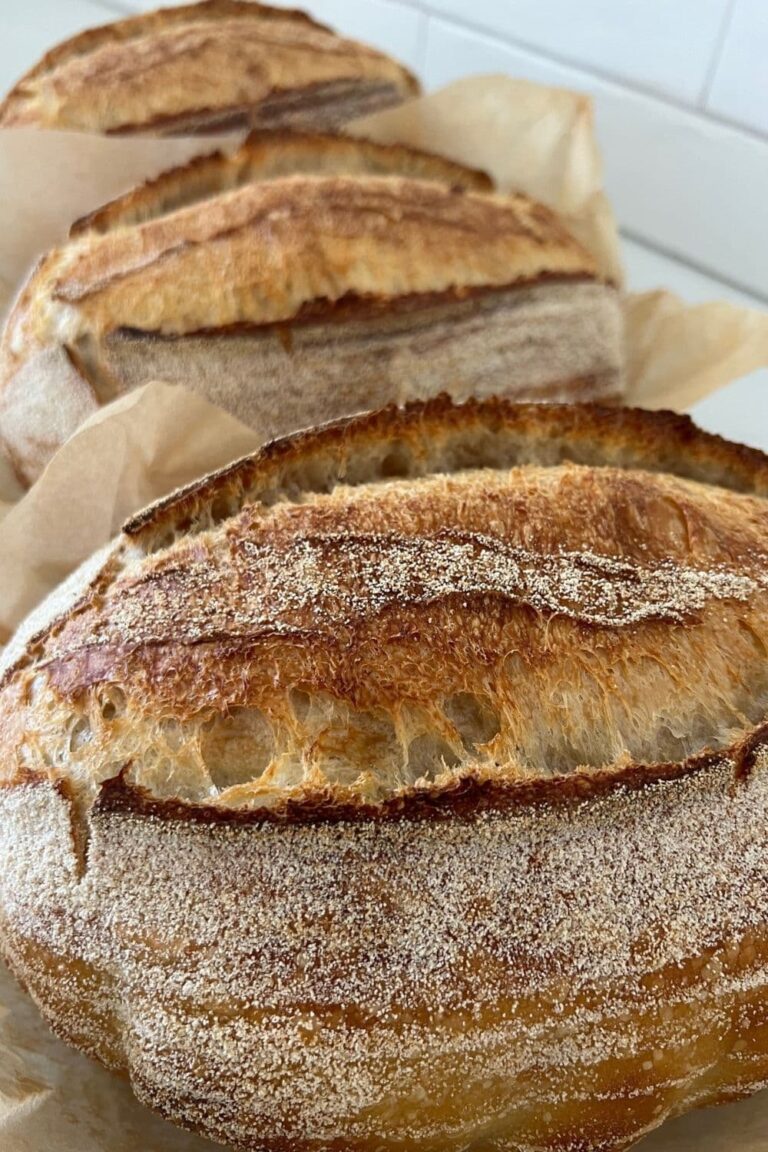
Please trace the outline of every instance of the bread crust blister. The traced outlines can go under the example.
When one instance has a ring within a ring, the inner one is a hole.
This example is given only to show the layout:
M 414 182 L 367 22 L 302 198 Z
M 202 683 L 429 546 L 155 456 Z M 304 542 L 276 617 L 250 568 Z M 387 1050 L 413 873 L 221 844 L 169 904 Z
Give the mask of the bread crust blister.
M 348 420 L 286 439 L 160 502 L 128 523 L 122 537 L 29 620 L 6 655 L 0 703 L 0 804 L 2 948 L 58 1035 L 130 1076 L 138 1097 L 174 1121 L 239 1149 L 488 1148 L 621 1151 L 672 1114 L 749 1094 L 768 1082 L 765 1027 L 768 896 L 766 722 L 768 458 L 707 435 L 673 414 L 443 399 Z

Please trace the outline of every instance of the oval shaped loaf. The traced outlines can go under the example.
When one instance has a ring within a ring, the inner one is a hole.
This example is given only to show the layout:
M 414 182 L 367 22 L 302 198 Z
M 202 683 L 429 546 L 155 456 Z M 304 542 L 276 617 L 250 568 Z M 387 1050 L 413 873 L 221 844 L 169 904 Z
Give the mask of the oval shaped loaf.
M 186 134 L 263 127 L 335 128 L 349 120 L 403 101 L 419 92 L 418 80 L 406 69 L 380 51 L 341 37 L 301 11 L 267 6 L 248 0 L 206 0 L 143 14 L 82 32 L 51 50 L 19 80 L 0 105 L 0 127 L 38 127 L 104 133 Z
M 285 439 L 148 509 L 25 624 L 6 656 L 0 699 L 0 937 L 4 954 L 59 1036 L 129 1076 L 139 1098 L 175 1122 L 239 1149 L 302 1150 L 623 1150 L 670 1115 L 752 1093 L 768 1081 L 768 758 L 766 754 L 768 457 L 701 433 L 685 418 L 660 413 L 440 400 L 358 418 Z
M 57 447 L 99 406 L 152 379 L 185 384 L 255 428 L 265 438 L 393 402 L 429 397 L 446 388 L 458 399 L 478 393 L 552 400 L 618 398 L 623 386 L 621 306 L 617 289 L 601 280 L 593 258 L 574 240 L 553 212 L 526 197 L 493 195 L 486 175 L 411 149 L 327 136 L 262 133 L 232 157 L 210 157 L 173 171 L 77 223 L 68 242 L 46 255 L 25 285 L 6 323 L 0 343 L 0 435 L 22 481 L 33 482 Z

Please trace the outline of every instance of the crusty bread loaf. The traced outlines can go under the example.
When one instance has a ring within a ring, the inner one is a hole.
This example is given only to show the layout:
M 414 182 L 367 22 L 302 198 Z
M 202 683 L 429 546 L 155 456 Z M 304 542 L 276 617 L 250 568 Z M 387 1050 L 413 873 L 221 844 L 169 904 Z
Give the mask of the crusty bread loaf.
M 460 399 L 479 391 L 542 399 L 607 398 L 621 395 L 621 321 L 617 291 L 599 279 L 594 261 L 548 209 L 522 196 L 493 196 L 483 174 L 405 149 L 329 137 L 265 134 L 232 159 L 220 157 L 194 163 L 124 197 L 76 225 L 69 241 L 46 256 L 21 293 L 0 341 L 0 434 L 22 480 L 33 481 L 61 441 L 102 404 L 151 378 L 185 383 L 256 428 L 265 438 L 390 402 L 434 395 L 445 388 Z
M 196 133 L 252 127 L 298 126 L 331 129 L 359 116 L 402 101 L 420 90 L 415 77 L 385 54 L 341 37 L 301 12 L 242 0 L 207 0 L 139 15 L 81 33 L 47 53 L 36 66 L 24 75 L 0 105 L 0 127 L 34 126 L 104 133 Z
M 440 400 L 358 418 L 279 442 L 147 510 L 27 623 L 6 657 L 0 700 L 0 938 L 7 958 L 59 1036 L 129 1076 L 138 1096 L 171 1120 L 242 1150 L 457 1152 L 472 1149 L 622 1152 L 669 1115 L 751 1093 L 768 1082 L 768 662 L 768 457 L 700 433 L 685 418 L 632 410 Z

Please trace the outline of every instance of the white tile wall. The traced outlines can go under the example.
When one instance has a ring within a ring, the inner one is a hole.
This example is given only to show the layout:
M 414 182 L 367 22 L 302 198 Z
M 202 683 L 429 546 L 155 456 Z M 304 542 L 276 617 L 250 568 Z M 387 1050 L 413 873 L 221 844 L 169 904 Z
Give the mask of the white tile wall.
M 391 53 L 415 71 L 420 71 L 423 46 L 428 19 L 427 15 L 414 7 L 388 0 L 315 0 L 311 4 L 303 6 L 311 9 L 316 18 L 340 30 L 346 35 L 362 40 Z M 280 5 L 286 7 L 302 7 L 293 0 L 276 0 Z
M 34 64 L 44 52 L 59 42 L 87 28 L 114 20 L 117 14 L 115 7 L 106 5 L 100 0 L 0 0 L 0 92 L 5 93 L 25 70 Z
M 483 34 L 434 19 L 430 26 L 424 73 L 430 86 L 438 86 L 469 72 L 507 72 L 541 82 L 588 91 L 595 97 L 598 134 L 605 159 L 606 184 L 622 226 L 634 234 L 768 297 L 768 229 L 764 210 L 768 194 L 768 142 L 757 140 L 732 127 L 618 85 Z
M 634 292 L 644 292 L 664 287 L 672 290 L 690 304 L 706 303 L 715 299 L 724 299 L 743 307 L 752 308 L 760 307 L 760 300 L 657 250 L 626 237 L 622 241 L 622 253 L 627 281 Z
M 714 46 L 720 35 L 730 0 L 470 0 L 427 0 L 428 7 L 465 25 L 474 26 L 571 63 L 591 68 L 598 73 L 618 77 L 686 102 L 696 102 L 705 84 Z
M 768 2 L 764 0 L 735 0 L 731 19 L 714 75 L 707 102 L 708 109 L 768 135 Z

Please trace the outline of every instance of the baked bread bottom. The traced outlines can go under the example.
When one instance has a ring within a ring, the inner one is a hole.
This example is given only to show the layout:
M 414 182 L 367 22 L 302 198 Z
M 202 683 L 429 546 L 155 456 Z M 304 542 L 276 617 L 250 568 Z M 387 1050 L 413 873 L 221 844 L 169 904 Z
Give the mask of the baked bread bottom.
M 0 725 L 0 943 L 9 962 L 60 1036 L 130 1076 L 139 1097 L 173 1121 L 241 1149 L 622 1151 L 671 1114 L 749 1094 L 768 1083 L 767 629 L 768 458 L 698 432 L 685 418 L 615 409 L 440 400 L 369 415 L 285 439 L 147 510 L 25 623 L 4 657 Z

